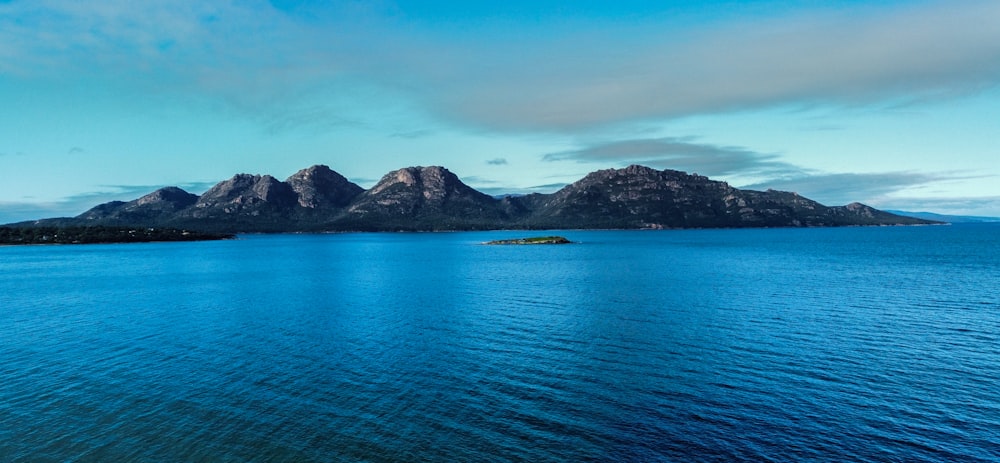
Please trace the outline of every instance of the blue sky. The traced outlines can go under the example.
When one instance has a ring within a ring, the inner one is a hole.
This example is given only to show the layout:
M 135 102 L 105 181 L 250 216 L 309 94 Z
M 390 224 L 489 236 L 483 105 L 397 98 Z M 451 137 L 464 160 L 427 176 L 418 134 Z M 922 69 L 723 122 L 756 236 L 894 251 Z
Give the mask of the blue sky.
M 884 208 L 1000 217 L 1000 1 L 525 1 L 496 2 L 372 1 L 142 1 L 0 0 L 0 223 L 77 214 L 103 201 L 133 198 L 171 184 L 198 193 L 236 173 L 271 174 L 282 179 L 312 164 L 325 164 L 367 188 L 390 170 L 417 165 L 444 165 L 477 189 L 490 193 L 550 192 L 594 170 L 638 164 L 700 173 L 745 188 L 790 190 L 833 206 L 858 201 Z

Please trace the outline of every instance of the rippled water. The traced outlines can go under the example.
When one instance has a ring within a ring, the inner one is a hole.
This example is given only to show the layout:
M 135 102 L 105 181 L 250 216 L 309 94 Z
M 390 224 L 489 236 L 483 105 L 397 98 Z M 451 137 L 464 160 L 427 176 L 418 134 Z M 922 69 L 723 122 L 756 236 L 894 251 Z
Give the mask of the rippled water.
M 984 461 L 1000 461 L 1000 226 L 816 229 L 562 232 L 579 245 L 483 247 L 481 241 L 525 235 L 513 232 L 246 236 L 222 242 L 0 248 L 0 461 Z

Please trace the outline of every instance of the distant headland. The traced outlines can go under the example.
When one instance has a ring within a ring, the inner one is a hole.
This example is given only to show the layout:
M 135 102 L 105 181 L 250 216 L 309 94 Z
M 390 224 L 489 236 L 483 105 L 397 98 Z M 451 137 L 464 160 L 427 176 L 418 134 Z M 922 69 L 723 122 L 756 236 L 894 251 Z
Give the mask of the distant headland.
M 0 245 L 61 244 L 135 243 L 146 242 L 196 241 L 231 239 L 236 235 L 224 233 L 211 233 L 164 228 L 143 228 L 92 226 L 77 226 L 63 227 L 42 226 L 38 227 L 0 227 Z

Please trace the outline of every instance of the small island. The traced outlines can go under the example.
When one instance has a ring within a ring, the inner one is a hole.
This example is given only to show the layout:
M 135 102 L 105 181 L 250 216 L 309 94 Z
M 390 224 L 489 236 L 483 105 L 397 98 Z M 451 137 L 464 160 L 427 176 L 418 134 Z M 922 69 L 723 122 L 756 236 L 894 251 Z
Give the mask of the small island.
M 543 237 L 520 238 L 514 239 L 496 240 L 485 242 L 486 245 L 525 245 L 548 244 L 569 244 L 573 242 L 561 236 L 545 236 Z
M 0 227 L 0 245 L 59 244 L 135 243 L 148 242 L 197 241 L 231 239 L 236 235 L 225 233 L 209 233 L 169 228 L 141 228 L 137 227 L 87 226 L 55 227 L 42 226 L 44 227 Z

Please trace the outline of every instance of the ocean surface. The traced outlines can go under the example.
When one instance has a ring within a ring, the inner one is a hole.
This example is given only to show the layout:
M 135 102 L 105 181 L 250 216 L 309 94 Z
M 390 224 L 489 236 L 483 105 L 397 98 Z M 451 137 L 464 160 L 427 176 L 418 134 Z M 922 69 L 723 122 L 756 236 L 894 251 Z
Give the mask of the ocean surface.
M 563 231 L 576 244 L 549 246 L 483 246 L 486 240 L 537 235 L 523 232 L 288 235 L 250 235 L 222 242 L 0 247 L 0 462 L 358 462 L 423 461 L 460 462 L 608 462 L 1000 461 L 1000 224 L 920 227 L 649 231 Z

